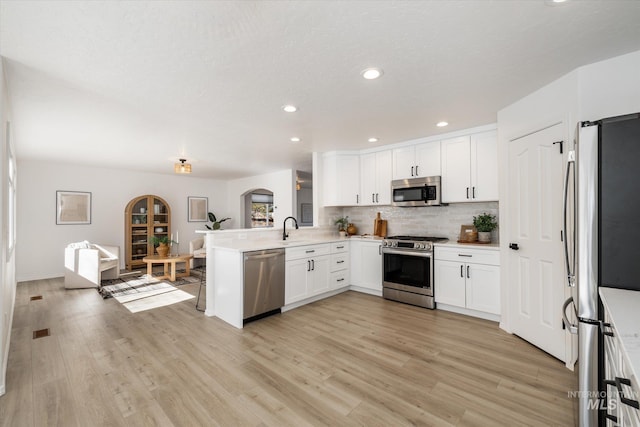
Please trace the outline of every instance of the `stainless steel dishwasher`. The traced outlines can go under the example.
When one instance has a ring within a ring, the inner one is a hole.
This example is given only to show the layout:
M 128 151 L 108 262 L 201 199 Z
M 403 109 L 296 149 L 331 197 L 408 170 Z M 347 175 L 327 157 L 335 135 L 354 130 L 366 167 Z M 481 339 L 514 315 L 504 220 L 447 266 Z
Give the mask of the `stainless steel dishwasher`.
M 244 305 L 243 318 L 245 322 L 279 312 L 284 303 L 285 295 L 285 249 L 271 249 L 244 253 Z

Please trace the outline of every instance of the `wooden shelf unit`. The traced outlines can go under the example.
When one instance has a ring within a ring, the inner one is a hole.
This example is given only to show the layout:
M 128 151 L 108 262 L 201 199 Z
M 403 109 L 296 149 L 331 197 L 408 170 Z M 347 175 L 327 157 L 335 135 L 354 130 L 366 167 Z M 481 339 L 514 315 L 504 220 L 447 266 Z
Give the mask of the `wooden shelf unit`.
M 170 236 L 171 232 L 171 211 L 168 203 L 163 199 L 154 195 L 144 195 L 132 199 L 127 205 L 125 211 L 125 249 L 126 269 L 130 271 L 135 269 L 146 268 L 146 264 L 142 260 L 145 256 L 154 254 L 154 246 L 148 242 L 150 236 Z

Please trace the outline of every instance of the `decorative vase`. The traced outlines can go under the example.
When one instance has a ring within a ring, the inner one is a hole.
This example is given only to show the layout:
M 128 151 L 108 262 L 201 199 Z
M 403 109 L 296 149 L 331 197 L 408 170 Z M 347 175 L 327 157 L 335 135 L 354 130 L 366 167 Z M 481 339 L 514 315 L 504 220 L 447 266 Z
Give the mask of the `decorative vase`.
M 158 247 L 156 249 L 157 252 L 160 257 L 165 258 L 167 257 L 169 250 L 169 246 L 165 243 L 160 243 Z
M 486 243 L 490 243 L 491 241 L 491 232 L 478 232 L 478 241 L 481 242 Z
M 353 223 L 349 223 L 346 232 L 347 230 L 348 235 L 353 235 L 357 234 L 357 228 Z
M 346 238 L 347 236 L 347 232 L 345 230 L 341 230 L 340 229 L 339 234 L 341 238 Z

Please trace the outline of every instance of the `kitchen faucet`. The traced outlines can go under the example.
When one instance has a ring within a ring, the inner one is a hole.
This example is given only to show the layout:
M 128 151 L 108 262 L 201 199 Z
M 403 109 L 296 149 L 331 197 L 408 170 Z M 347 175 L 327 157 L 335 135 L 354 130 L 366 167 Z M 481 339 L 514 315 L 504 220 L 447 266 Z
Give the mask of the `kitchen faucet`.
M 296 218 L 292 217 L 294 216 L 290 216 L 286 218 L 285 217 L 283 224 L 283 241 L 287 239 L 288 235 L 288 233 L 286 233 L 286 223 L 287 219 L 292 219 L 294 223 L 295 227 L 295 229 L 299 229 L 298 224 Z

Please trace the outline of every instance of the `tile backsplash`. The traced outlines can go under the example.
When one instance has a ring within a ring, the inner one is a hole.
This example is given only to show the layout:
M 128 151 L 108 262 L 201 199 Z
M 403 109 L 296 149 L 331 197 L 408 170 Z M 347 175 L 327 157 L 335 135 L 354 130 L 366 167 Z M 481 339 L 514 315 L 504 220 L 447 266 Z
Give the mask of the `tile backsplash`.
M 381 212 L 381 218 L 388 221 L 388 228 L 387 235 L 424 235 L 446 237 L 453 241 L 457 240 L 460 230 L 460 225 L 473 224 L 473 217 L 486 212 L 498 217 L 498 202 L 475 202 L 471 203 L 457 203 L 443 206 L 408 208 L 387 206 L 355 207 L 343 208 L 342 215 L 349 217 L 349 221 L 358 228 L 358 234 L 373 234 L 373 225 L 377 212 Z M 498 229 L 492 233 L 492 242 L 498 242 Z M 333 211 L 335 218 L 340 216 L 339 212 Z

